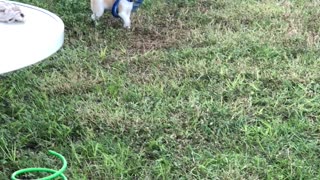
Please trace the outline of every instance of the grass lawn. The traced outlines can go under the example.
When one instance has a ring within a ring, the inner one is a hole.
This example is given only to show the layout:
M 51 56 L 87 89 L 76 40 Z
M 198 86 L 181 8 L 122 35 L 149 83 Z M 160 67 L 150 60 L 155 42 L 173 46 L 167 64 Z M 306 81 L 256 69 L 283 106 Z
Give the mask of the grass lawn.
M 254 0 L 146 0 L 141 8 L 132 17 L 132 30 L 123 30 L 121 21 L 111 17 L 110 13 L 105 14 L 96 28 L 90 18 L 89 0 L 19 0 L 51 10 L 64 20 L 66 27 L 66 37 L 64 47 L 56 54 L 47 60 L 34 66 L 0 77 L 0 179 L 7 179 L 15 171 L 22 168 L 38 166 L 59 169 L 62 163 L 48 154 L 48 150 L 53 150 L 65 155 L 69 164 L 65 175 L 70 179 L 257 179 L 320 179 L 320 35 L 320 3 L 316 0 L 296 0 L 279 2 L 275 0 L 258 1 Z

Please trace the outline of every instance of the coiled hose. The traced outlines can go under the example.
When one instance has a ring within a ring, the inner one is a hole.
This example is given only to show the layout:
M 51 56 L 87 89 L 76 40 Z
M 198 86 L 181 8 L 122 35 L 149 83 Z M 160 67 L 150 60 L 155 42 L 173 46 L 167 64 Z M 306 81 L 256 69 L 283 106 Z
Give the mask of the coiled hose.
M 52 175 L 38 179 L 39 180 L 52 180 L 59 177 L 63 179 L 63 180 L 67 180 L 66 176 L 63 174 L 67 167 L 67 162 L 65 158 L 60 154 L 54 151 L 49 150 L 49 154 L 53 155 L 59 158 L 63 163 L 63 165 L 61 169 L 57 171 L 58 170 L 55 170 L 47 168 L 28 168 L 19 170 L 15 172 L 11 175 L 11 180 L 18 180 L 17 176 L 21 176 L 23 174 L 35 172 L 44 172 L 51 173 Z

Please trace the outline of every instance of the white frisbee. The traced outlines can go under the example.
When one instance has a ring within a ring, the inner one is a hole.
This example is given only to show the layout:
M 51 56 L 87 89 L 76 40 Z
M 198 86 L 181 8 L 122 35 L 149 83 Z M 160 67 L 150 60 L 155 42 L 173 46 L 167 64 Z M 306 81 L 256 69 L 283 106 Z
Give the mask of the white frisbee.
M 21 3 L 10 1 L 5 1 L 18 5 L 25 17 L 25 22 L 21 23 L 4 23 L 0 22 L 0 74 L 9 72 L 23 68 L 39 62 L 47 58 L 56 52 L 62 47 L 64 40 L 64 23 L 58 16 L 46 10 L 33 6 Z

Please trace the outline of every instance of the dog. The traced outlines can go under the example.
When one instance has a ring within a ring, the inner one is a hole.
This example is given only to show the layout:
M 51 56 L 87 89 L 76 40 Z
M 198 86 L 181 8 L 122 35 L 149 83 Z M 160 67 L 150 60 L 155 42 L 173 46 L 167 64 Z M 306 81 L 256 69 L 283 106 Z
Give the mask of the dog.
M 97 25 L 97 20 L 102 16 L 105 10 L 111 10 L 116 0 L 91 0 L 91 7 L 92 13 L 91 17 L 96 23 Z M 129 29 L 131 28 L 131 20 L 130 18 L 133 7 L 134 2 L 133 1 L 125 0 L 120 0 L 118 8 L 118 14 L 121 19 L 122 19 L 124 24 L 123 25 L 124 28 Z

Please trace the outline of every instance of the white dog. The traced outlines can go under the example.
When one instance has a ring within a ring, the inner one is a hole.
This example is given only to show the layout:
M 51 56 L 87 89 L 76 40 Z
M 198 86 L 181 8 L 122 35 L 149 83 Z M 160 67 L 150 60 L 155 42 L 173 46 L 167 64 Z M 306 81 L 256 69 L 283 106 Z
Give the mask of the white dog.
M 105 10 L 111 10 L 116 0 L 91 0 L 91 9 L 93 13 L 91 17 L 94 21 L 97 21 L 103 14 Z M 120 0 L 118 8 L 118 13 L 119 17 L 123 20 L 124 25 L 124 28 L 130 28 L 131 26 L 131 20 L 130 18 L 133 7 L 133 3 L 135 3 L 131 0 Z

